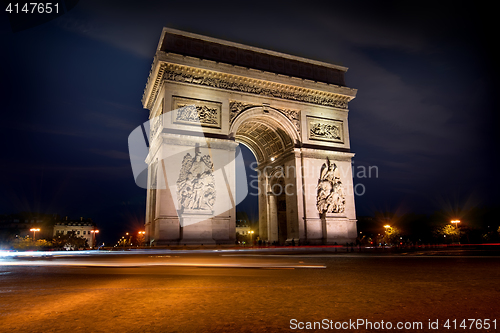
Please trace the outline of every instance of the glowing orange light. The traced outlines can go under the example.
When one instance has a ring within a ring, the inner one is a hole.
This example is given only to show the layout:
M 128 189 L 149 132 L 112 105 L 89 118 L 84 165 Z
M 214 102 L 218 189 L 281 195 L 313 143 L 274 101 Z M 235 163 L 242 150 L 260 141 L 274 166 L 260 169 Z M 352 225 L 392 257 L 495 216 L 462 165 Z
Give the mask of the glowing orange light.
M 29 230 L 32 231 L 34 234 L 33 239 L 36 240 L 36 232 L 41 230 L 38 228 L 33 228 Z

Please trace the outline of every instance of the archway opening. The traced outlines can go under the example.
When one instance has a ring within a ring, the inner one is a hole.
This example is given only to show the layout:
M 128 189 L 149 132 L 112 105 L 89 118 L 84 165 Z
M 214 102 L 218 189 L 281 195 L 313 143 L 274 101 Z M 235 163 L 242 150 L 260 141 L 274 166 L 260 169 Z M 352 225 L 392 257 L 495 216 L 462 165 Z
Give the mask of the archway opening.
M 269 123 L 269 120 L 265 120 L 257 117 L 256 119 L 248 120 L 239 126 L 235 134 L 235 139 L 238 143 L 242 143 L 252 151 L 259 165 L 272 162 L 279 156 L 293 147 L 294 142 L 282 127 L 274 123 Z
M 248 190 L 248 194 L 243 198 L 237 197 L 243 193 L 247 193 L 237 188 L 236 191 L 236 198 L 239 203 L 236 207 L 236 241 L 240 244 L 248 244 L 254 240 L 258 241 L 259 233 L 259 213 L 258 190 L 258 173 L 256 168 L 257 164 L 256 158 L 253 152 L 244 144 L 239 144 L 239 147 L 243 160 L 237 160 L 235 174 L 237 181 L 235 186 L 247 186 Z M 249 233 L 252 231 L 254 232 L 253 236 Z
M 250 221 L 254 215 L 258 220 L 251 225 L 255 232 L 254 240 L 262 239 L 270 244 L 283 245 L 290 243 L 293 237 L 289 232 L 295 229 L 289 227 L 289 215 L 294 213 L 287 210 L 290 206 L 288 201 L 297 199 L 294 195 L 295 178 L 286 177 L 282 174 L 277 176 L 276 169 L 284 170 L 287 163 L 294 162 L 293 150 L 296 137 L 289 134 L 290 129 L 287 125 L 288 120 L 280 114 L 271 115 L 263 113 L 252 112 L 252 116 L 245 119 L 232 128 L 235 140 L 239 143 L 244 157 L 247 176 L 248 194 L 247 198 L 237 206 L 237 212 L 246 211 Z M 238 178 L 238 166 L 235 174 Z

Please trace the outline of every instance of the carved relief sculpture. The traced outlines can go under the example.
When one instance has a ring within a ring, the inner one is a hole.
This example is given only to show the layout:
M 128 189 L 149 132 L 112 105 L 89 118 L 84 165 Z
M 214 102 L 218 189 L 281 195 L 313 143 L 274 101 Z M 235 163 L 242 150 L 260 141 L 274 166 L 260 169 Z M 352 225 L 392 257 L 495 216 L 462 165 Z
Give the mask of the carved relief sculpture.
M 154 138 L 157 133 L 162 130 L 163 124 L 163 116 L 162 118 L 164 101 L 163 98 L 159 106 L 154 113 L 155 115 L 154 117 L 150 117 L 150 141 Z
M 261 106 L 257 104 L 245 103 L 237 101 L 231 101 L 229 102 L 230 116 L 230 123 L 232 123 L 235 117 L 239 115 L 244 110 L 252 107 L 256 107 Z
M 308 116 L 309 139 L 336 142 L 343 143 L 344 140 L 343 135 L 343 125 L 342 121 L 313 117 Z
M 313 137 L 319 137 L 334 140 L 341 140 L 339 128 L 337 126 L 328 124 L 316 123 L 312 125 L 310 131 L 310 136 Z
M 229 101 L 230 117 L 230 123 L 232 123 L 235 118 L 241 113 L 245 110 L 254 107 L 258 107 L 263 106 L 258 104 L 246 103 L 238 101 Z M 300 111 L 293 110 L 287 109 L 282 109 L 271 107 L 271 108 L 280 112 L 288 118 L 296 128 L 300 134 Z
M 215 180 L 213 174 L 213 164 L 209 155 L 203 155 L 198 151 L 193 158 L 189 153 L 185 155 L 180 172 L 179 178 L 177 182 L 177 194 L 179 205 L 184 211 L 188 210 L 211 211 L 215 201 L 216 196 L 215 185 Z
M 340 178 L 340 173 L 335 163 L 327 159 L 327 163 L 324 163 L 321 169 L 321 174 L 318 181 L 317 192 L 317 208 L 320 214 L 331 213 L 343 213 L 345 210 L 345 197 L 343 187 Z
M 218 110 L 214 108 L 210 108 L 205 105 L 199 106 L 191 105 L 179 104 L 180 109 L 177 112 L 176 121 L 182 121 L 198 123 L 205 124 L 209 124 L 218 125 L 217 112 Z
M 161 114 L 160 116 L 154 117 L 151 123 L 150 136 L 150 140 L 154 138 L 157 133 L 162 130 L 163 124 L 163 118 Z
M 173 108 L 175 111 L 173 116 L 173 120 L 175 123 L 196 125 L 197 124 L 207 127 L 213 127 L 220 128 L 221 124 L 221 103 L 216 102 L 204 101 L 195 99 L 173 96 Z
M 299 133 L 300 133 L 300 111 L 285 109 L 277 109 L 286 116 L 294 125 Z

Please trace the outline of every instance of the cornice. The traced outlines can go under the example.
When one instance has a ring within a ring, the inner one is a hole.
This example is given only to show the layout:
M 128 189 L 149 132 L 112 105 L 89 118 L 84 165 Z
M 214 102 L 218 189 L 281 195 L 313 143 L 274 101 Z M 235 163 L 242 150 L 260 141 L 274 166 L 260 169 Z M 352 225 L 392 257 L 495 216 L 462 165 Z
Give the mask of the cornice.
M 145 108 L 151 109 L 155 100 L 162 82 L 176 82 L 209 87 L 226 90 L 253 94 L 331 107 L 346 109 L 348 102 L 354 98 L 357 91 L 354 89 L 332 85 L 296 78 L 292 78 L 281 75 L 242 68 L 235 70 L 235 66 L 225 64 L 221 65 L 232 67 L 232 72 L 245 73 L 249 75 L 240 75 L 227 73 L 204 68 L 196 67 L 180 64 L 165 62 L 156 57 L 149 75 L 142 101 Z M 282 81 L 292 81 L 297 84 L 288 84 L 276 82 L 281 80 L 269 80 L 250 77 L 256 74 L 261 77 L 272 75 L 273 79 L 281 77 Z M 199 59 L 195 62 L 212 63 L 214 62 Z M 313 89 L 306 86 L 320 87 L 323 89 Z M 190 58 L 180 56 L 182 58 Z
M 310 158 L 323 159 L 329 157 L 333 159 L 331 160 L 338 161 L 350 161 L 355 155 L 354 153 L 348 152 L 333 151 L 327 150 L 322 150 L 319 146 L 318 149 L 301 148 L 301 152 L 302 156 L 306 158 Z
M 204 41 L 208 41 L 236 48 L 236 49 L 253 51 L 259 53 L 271 55 L 301 62 L 306 63 L 337 69 L 347 73 L 348 68 L 344 66 L 339 65 L 301 57 L 274 51 L 252 46 L 229 41 L 216 38 L 170 28 L 164 27 L 161 34 L 159 44 L 158 42 L 157 51 L 160 51 L 165 40 L 165 35 L 169 34 L 172 35 L 176 35 L 188 37 Z
M 294 86 L 335 93 L 355 97 L 357 90 L 344 86 L 287 75 L 252 68 L 204 59 L 168 52 L 159 51 L 155 55 L 155 60 L 161 63 L 169 63 L 181 65 L 214 71 L 222 73 L 242 76 L 246 78 L 251 78 L 274 82 Z

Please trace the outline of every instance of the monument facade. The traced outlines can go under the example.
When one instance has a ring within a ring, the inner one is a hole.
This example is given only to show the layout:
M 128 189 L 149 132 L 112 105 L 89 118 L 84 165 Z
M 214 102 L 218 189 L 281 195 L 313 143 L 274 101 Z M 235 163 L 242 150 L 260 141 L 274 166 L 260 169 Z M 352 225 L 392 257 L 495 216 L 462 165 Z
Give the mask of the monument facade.
M 345 86 L 344 76 L 348 68 L 171 29 L 164 28 L 159 42 L 142 100 L 144 108 L 149 109 L 149 153 L 146 160 L 148 167 L 147 209 L 145 226 L 147 239 L 154 245 L 213 244 L 235 244 L 235 192 L 239 181 L 235 177 L 235 161 L 239 143 L 247 146 L 255 155 L 258 165 L 259 235 L 261 239 L 282 244 L 328 244 L 353 242 L 357 236 L 352 176 L 348 124 L 348 102 L 355 98 L 356 90 Z

